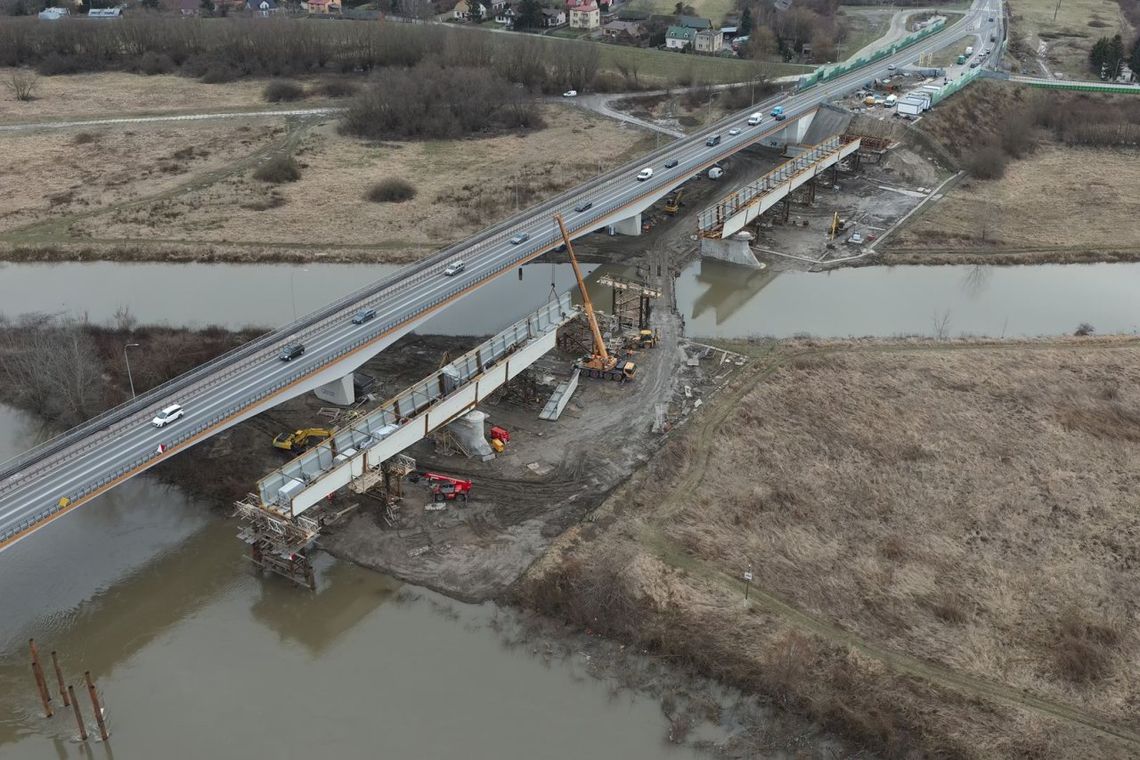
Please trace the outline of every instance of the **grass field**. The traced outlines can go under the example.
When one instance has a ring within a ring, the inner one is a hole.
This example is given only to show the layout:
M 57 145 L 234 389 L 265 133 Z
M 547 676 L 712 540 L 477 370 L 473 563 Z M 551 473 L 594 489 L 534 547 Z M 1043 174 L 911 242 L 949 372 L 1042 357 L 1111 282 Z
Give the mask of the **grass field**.
M 894 9 L 871 9 L 859 7 L 843 7 L 838 17 L 839 25 L 847 30 L 847 39 L 841 44 L 840 57 L 847 58 L 882 36 L 888 31 Z
M 710 19 L 715 27 L 721 24 L 726 14 L 732 11 L 736 4 L 731 0 L 692 0 L 692 2 L 686 2 L 686 5 L 692 5 L 696 12 L 697 16 Z M 676 2 L 672 0 L 631 0 L 624 7 L 632 9 L 648 11 L 652 13 L 665 15 L 674 13 Z
M 11 241 L 27 244 L 83 245 L 90 241 L 114 241 L 125 247 L 172 244 L 308 247 L 309 257 L 409 261 L 580 182 L 653 146 L 641 131 L 578 109 L 554 105 L 544 107 L 548 128 L 524 134 L 451 141 L 370 143 L 338 135 L 334 121 L 309 129 L 296 124 L 290 131 L 267 121 L 203 123 L 185 127 L 105 128 L 92 144 L 61 141 L 58 135 L 29 134 L 3 137 L 10 161 L 0 169 L 19 179 L 1 199 L 10 209 L 0 220 Z M 300 181 L 275 185 L 253 179 L 252 169 L 277 153 L 292 153 L 301 168 Z M 410 181 L 417 191 L 414 199 L 401 203 L 372 203 L 363 197 L 370 186 L 387 177 Z
M 1140 560 L 1129 537 L 1140 531 L 1140 517 L 1133 505 L 1135 459 L 1140 451 L 1140 341 L 1123 339 L 1016 344 L 911 342 L 791 343 L 747 348 L 760 358 L 707 403 L 636 481 L 614 494 L 591 522 L 569 532 L 532 570 L 520 597 L 539 609 L 627 640 L 768 697 L 776 708 L 802 711 L 882 757 L 1027 758 L 1136 757 L 1140 742 L 1133 705 L 1140 696 L 1140 642 L 1131 625 L 1140 595 L 1131 579 Z M 747 600 L 742 573 L 753 577 Z
M 1009 4 L 1012 14 L 1012 34 L 1025 36 L 1030 51 L 1037 51 L 1039 42 L 1044 41 L 1048 46 L 1048 58 L 1051 71 L 1064 73 L 1068 78 L 1085 79 L 1095 78 L 1088 65 L 1088 54 L 1097 39 L 1104 36 L 1110 37 L 1120 31 L 1126 42 L 1132 38 L 1133 30 L 1120 11 L 1119 5 L 1113 0 L 1066 0 L 1059 4 L 1054 0 L 1011 0 Z

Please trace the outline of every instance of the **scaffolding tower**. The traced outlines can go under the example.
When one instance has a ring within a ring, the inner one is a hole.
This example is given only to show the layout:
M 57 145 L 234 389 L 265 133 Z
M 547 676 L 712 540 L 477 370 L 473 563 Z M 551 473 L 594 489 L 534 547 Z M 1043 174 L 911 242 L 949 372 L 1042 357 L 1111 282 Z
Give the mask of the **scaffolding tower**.
M 267 509 L 260 504 L 257 495 L 250 494 L 242 501 L 236 502 L 237 514 L 246 523 L 237 536 L 250 546 L 250 560 L 261 569 L 278 574 L 313 591 L 316 587 L 315 578 L 310 556 L 313 546 L 319 534 L 320 526 L 318 521 L 303 515 L 293 517 Z
M 612 313 L 617 321 L 619 328 L 634 328 L 640 330 L 648 328 L 652 300 L 661 297 L 662 291 L 645 283 L 608 274 L 604 274 L 598 278 L 598 284 L 612 288 Z

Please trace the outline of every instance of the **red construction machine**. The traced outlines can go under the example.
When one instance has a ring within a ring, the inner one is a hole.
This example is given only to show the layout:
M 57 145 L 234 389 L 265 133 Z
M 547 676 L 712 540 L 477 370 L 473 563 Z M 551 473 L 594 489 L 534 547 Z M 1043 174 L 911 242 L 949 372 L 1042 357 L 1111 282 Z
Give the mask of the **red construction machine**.
M 422 471 L 415 474 L 413 483 L 421 479 L 430 482 L 433 499 L 436 502 L 460 500 L 466 504 L 473 481 L 456 478 L 438 473 Z

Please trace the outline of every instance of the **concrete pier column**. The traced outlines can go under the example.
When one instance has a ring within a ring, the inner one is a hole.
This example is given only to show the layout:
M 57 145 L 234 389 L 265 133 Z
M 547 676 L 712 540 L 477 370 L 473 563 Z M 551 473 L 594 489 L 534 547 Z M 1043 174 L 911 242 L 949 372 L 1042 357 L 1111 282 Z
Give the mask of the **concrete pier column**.
M 642 229 L 642 216 L 640 212 L 633 216 L 615 223 L 611 225 L 616 233 L 621 235 L 636 236 L 640 236 Z
M 756 258 L 750 247 L 752 236 L 745 231 L 726 239 L 701 238 L 700 253 L 703 258 L 712 258 L 754 269 L 759 269 L 765 267 Z
M 315 395 L 321 400 L 333 404 L 343 406 L 351 405 L 355 400 L 354 373 L 349 373 L 348 375 L 319 387 L 315 389 Z

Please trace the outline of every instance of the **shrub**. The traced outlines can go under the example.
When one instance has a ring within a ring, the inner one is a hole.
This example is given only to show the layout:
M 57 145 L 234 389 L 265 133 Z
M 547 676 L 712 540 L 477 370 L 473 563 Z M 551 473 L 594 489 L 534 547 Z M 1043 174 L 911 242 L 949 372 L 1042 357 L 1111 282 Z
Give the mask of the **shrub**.
M 255 170 L 253 175 L 255 179 L 269 183 L 277 184 L 298 181 L 301 176 L 300 168 L 291 156 L 281 155 L 272 158 Z
M 332 98 L 350 97 L 356 95 L 359 91 L 358 86 L 354 83 L 341 80 L 331 80 L 321 84 L 319 90 L 324 96 Z
M 149 76 L 172 73 L 175 69 L 173 61 L 165 54 L 148 51 L 142 55 L 139 61 L 139 70 L 146 75 Z
M 277 80 L 269 83 L 264 89 L 263 94 L 264 99 L 268 102 L 290 102 L 299 100 L 303 98 L 305 94 L 304 89 L 301 85 L 295 82 L 284 80 Z
M 5 83 L 14 98 L 19 101 L 29 101 L 34 99 L 34 95 L 38 84 L 37 80 L 38 78 L 35 72 L 27 69 L 17 69 L 10 73 Z
M 373 185 L 366 193 L 366 199 L 375 203 L 399 203 L 408 201 L 415 197 L 416 193 L 415 187 L 405 180 L 397 178 L 389 178 Z
M 78 73 L 81 69 L 80 65 L 74 57 L 66 56 L 53 52 L 40 61 L 36 68 L 39 73 L 46 76 L 64 75 Z
M 96 142 L 99 140 L 99 135 L 88 132 L 79 132 L 74 136 L 73 141 L 74 144 L 79 145 L 88 144 Z
M 1120 642 L 1120 635 L 1117 629 L 1105 623 L 1087 621 L 1077 610 L 1067 610 L 1060 620 L 1059 633 L 1054 653 L 1055 665 L 1060 676 L 1074 683 L 1087 683 L 1102 679 L 1112 671 L 1112 649 Z
M 1005 154 L 997 145 L 984 145 L 965 157 L 964 163 L 966 170 L 974 177 L 981 180 L 989 180 L 998 179 L 1003 177 L 1007 158 Z
M 240 78 L 240 72 L 234 67 L 228 64 L 222 63 L 213 63 L 208 66 L 200 78 L 201 82 L 209 84 L 217 84 L 233 82 Z

